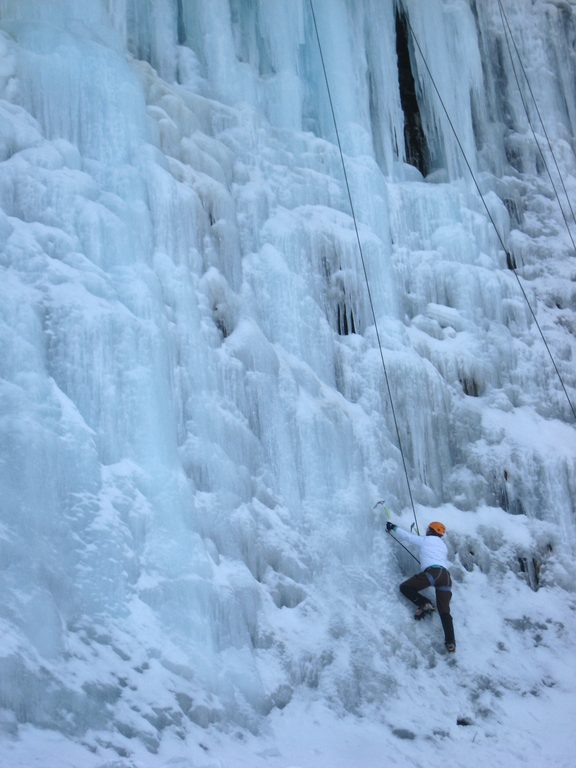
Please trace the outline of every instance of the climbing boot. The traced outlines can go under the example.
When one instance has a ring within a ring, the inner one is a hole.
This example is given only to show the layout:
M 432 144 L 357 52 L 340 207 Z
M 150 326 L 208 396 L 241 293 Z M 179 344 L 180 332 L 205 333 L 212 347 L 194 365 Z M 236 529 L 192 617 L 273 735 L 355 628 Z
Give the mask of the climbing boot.
M 432 615 L 435 609 L 431 603 L 427 603 L 418 607 L 414 615 L 416 620 L 420 620 L 428 616 Z

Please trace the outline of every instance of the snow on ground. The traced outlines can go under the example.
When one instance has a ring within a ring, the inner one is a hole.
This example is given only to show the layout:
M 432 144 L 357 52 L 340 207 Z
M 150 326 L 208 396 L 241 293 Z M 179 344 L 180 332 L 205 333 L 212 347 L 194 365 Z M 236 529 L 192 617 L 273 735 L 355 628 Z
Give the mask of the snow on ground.
M 396 591 L 396 584 L 413 566 L 393 541 L 381 533 L 383 550 L 393 563 L 391 583 L 378 584 L 369 627 L 347 627 L 337 605 L 324 605 L 316 620 L 333 622 L 329 637 L 316 625 L 317 642 L 323 642 L 324 666 L 318 673 L 319 679 L 298 690 L 284 708 L 273 710 L 256 734 L 237 727 L 169 728 L 154 755 L 128 733 L 90 731 L 76 744 L 55 732 L 18 725 L 13 715 L 3 712 L 1 760 L 12 768 L 256 768 L 376 768 L 380 766 L 471 766 L 488 761 L 496 767 L 534 766 L 569 767 L 572 763 L 571 728 L 576 712 L 576 671 L 570 661 L 576 638 L 574 595 L 546 585 L 546 565 L 541 570 L 542 587 L 537 591 L 530 589 L 525 573 L 513 574 L 509 567 L 530 539 L 528 528 L 539 525 L 541 534 L 554 541 L 555 526 L 523 520 L 523 526 L 498 527 L 501 511 L 486 508 L 469 515 L 469 522 L 454 527 L 449 543 L 458 550 L 452 570 L 456 581 L 453 604 L 458 650 L 453 658 L 444 653 L 439 620 L 415 623 L 408 607 Z M 388 687 L 387 693 L 370 701 L 370 690 L 355 712 L 345 711 L 336 687 L 356 684 L 345 668 L 337 669 L 345 644 L 366 642 L 364 661 L 379 674 L 378 685 Z M 298 617 L 291 610 L 284 628 L 293 656 L 303 655 L 312 665 L 310 627 L 303 609 Z M 138 691 L 139 680 L 129 660 L 118 668 L 124 670 L 126 688 Z M 162 693 L 149 685 L 139 692 L 141 702 L 155 694 L 160 705 Z M 440 516 L 449 523 L 461 513 L 446 506 Z M 480 564 L 462 566 L 465 551 Z M 375 645 L 370 632 L 379 633 L 383 642 Z M 333 689 L 334 699 L 326 701 L 326 690 Z

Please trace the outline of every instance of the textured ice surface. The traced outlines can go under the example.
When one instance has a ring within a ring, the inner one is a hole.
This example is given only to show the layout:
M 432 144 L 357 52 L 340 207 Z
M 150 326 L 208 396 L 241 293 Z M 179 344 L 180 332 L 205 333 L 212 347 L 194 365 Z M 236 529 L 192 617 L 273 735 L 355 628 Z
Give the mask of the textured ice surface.
M 507 744 L 505 765 L 520 764 L 524 750 L 566 759 L 560 725 L 573 719 L 575 679 L 562 663 L 574 650 L 574 514 L 576 437 L 571 409 L 485 207 L 509 250 L 573 404 L 576 256 L 545 167 L 563 192 L 533 105 L 526 96 L 544 165 L 519 96 L 497 2 L 405 0 L 397 19 L 393 2 L 316 0 L 314 6 L 388 379 L 420 526 L 437 517 L 447 523 L 455 584 L 454 611 L 459 647 L 457 667 L 446 667 L 438 623 L 416 628 L 395 586 L 415 565 L 386 535 L 371 505 L 383 497 L 404 525 L 412 523 L 410 501 L 308 1 L 226 0 L 0 0 L 0 575 L 1 579 L 0 722 L 11 766 L 30 766 L 38 754 L 61 755 L 43 766 L 277 766 L 378 766 L 383 744 L 390 764 L 460 765 L 473 739 L 480 759 L 499 765 L 497 744 Z M 570 198 L 575 198 L 576 32 L 573 3 L 505 1 L 504 6 Z M 420 170 L 406 162 L 405 131 L 414 119 L 399 85 L 398 60 L 407 56 L 427 155 Z M 431 80 L 431 72 L 485 200 L 479 197 Z M 525 725 L 535 717 L 549 719 L 555 747 Z M 430 72 L 413 42 L 401 51 L 401 28 L 414 31 Z M 458 719 L 474 723 L 476 736 L 464 737 Z M 576 227 L 563 197 L 568 226 Z

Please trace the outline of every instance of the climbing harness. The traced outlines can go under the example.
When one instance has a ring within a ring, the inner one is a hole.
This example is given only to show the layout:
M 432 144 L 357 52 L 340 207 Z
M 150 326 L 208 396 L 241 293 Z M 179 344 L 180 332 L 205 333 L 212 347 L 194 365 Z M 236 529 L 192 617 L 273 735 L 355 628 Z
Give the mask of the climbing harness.
M 450 573 L 445 567 L 441 566 L 433 566 L 428 567 L 424 572 L 429 582 L 430 586 L 439 591 L 448 592 L 452 592 L 451 579 Z M 437 586 L 437 582 L 443 574 L 444 571 L 447 575 L 449 584 L 447 585 Z M 430 572 L 434 569 L 439 570 L 439 573 L 435 576 Z

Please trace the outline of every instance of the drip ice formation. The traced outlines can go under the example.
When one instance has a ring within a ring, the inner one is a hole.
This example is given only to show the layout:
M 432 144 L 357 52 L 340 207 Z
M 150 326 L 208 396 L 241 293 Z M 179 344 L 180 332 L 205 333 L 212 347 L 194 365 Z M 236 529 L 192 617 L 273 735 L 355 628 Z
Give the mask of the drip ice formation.
M 575 676 L 562 677 L 557 659 L 574 649 L 575 431 L 567 396 L 576 404 L 575 221 L 566 199 L 576 199 L 576 28 L 574 2 L 503 0 L 509 32 L 497 0 L 313 1 L 330 94 L 326 86 L 309 0 L 0 0 L 0 573 L 1 583 L 0 718 L 11 766 L 27 765 L 47 734 L 81 753 L 70 766 L 136 765 L 162 766 L 167 743 L 185 745 L 189 766 L 208 765 L 210 734 L 247 734 L 261 744 L 312 705 L 340 717 L 378 723 L 378 739 L 401 741 L 407 751 L 419 729 L 430 735 L 426 765 L 437 765 L 463 717 L 476 723 L 484 756 L 513 736 L 503 713 L 558 704 L 576 685 Z M 405 527 L 413 521 L 408 481 L 420 527 L 438 517 L 447 524 L 455 585 L 455 619 L 464 669 L 449 682 L 438 658 L 438 627 L 416 631 L 395 586 L 414 565 L 386 536 L 372 505 L 382 498 Z M 537 754 L 544 743 L 518 725 L 523 741 Z M 350 192 L 348 198 L 330 100 L 334 109 Z M 538 320 L 560 375 L 555 371 L 530 309 Z M 435 707 L 422 715 L 419 702 L 434 698 Z M 349 202 L 356 215 L 363 265 Z M 533 103 L 515 49 L 529 78 Z

